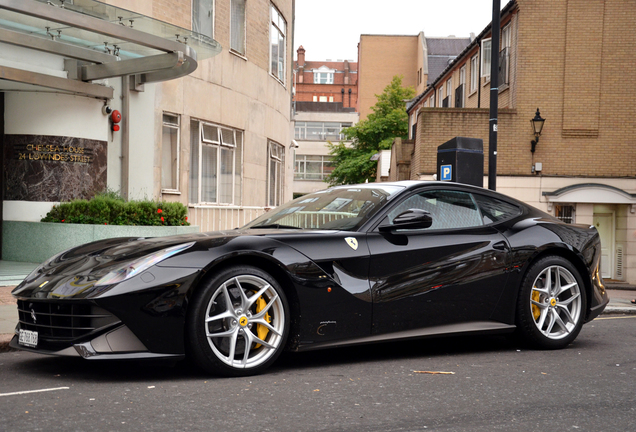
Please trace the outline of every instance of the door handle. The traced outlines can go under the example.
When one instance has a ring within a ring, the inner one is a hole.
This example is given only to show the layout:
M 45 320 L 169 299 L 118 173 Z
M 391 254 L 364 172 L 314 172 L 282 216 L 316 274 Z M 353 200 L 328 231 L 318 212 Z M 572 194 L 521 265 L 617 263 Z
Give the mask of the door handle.
M 508 244 L 504 241 L 500 241 L 492 245 L 492 248 L 496 250 L 503 251 L 508 251 L 510 250 Z

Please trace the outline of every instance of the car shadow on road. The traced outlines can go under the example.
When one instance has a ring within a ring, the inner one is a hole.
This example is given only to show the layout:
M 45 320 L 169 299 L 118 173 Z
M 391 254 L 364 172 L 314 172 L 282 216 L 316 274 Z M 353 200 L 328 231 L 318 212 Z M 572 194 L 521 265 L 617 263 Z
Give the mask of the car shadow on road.
M 284 352 L 274 365 L 263 374 L 276 376 L 291 373 L 301 373 L 322 368 L 345 367 L 360 363 L 375 363 L 417 359 L 436 359 L 479 354 L 502 353 L 529 348 L 513 337 L 505 335 L 495 336 L 465 336 L 433 338 L 395 342 L 389 342 L 301 352 Z M 62 376 L 68 379 L 81 381 L 90 380 L 98 382 L 144 382 L 150 380 L 166 382 L 178 380 L 187 380 L 216 379 L 199 369 L 189 361 L 174 362 L 141 360 L 135 361 L 89 361 L 77 358 L 43 356 L 24 352 L 12 352 L 5 355 L 21 357 L 11 373 L 40 377 Z M 598 341 L 579 339 L 565 349 L 598 349 Z

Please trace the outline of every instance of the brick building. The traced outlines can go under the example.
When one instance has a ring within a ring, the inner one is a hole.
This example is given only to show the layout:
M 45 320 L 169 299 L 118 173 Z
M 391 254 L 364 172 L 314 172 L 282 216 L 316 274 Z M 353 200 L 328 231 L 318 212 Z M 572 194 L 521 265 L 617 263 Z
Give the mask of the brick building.
M 346 60 L 305 61 L 305 50 L 301 44 L 297 51 L 297 58 L 294 67 L 295 102 L 318 102 L 341 103 L 343 108 L 355 108 L 357 104 L 358 63 Z
M 632 0 L 594 0 L 583 2 L 540 0 L 512 0 L 501 11 L 500 45 L 495 53 L 499 55 L 497 190 L 540 208 L 568 222 L 594 224 L 600 232 L 603 246 L 602 269 L 605 278 L 636 283 L 636 125 L 635 118 L 636 79 L 626 72 L 636 67 L 636 34 L 633 30 L 636 19 L 636 3 Z M 455 136 L 482 138 L 486 147 L 484 172 L 488 173 L 488 146 L 491 40 L 491 29 L 488 25 L 432 83 L 406 106 L 410 119 L 412 141 L 395 145 L 390 179 L 406 176 L 412 179 L 431 179 L 436 171 L 436 148 Z M 538 110 L 546 122 L 534 151 L 531 143 L 535 138 L 530 122 Z
M 358 85 L 358 102 L 357 109 L 360 113 L 360 120 L 364 119 L 371 113 L 371 109 L 377 102 L 376 95 L 381 94 L 395 75 L 403 75 L 403 87 L 413 86 L 418 94 L 425 90 L 431 80 L 437 77 L 448 64 L 453 59 L 471 42 L 471 38 L 443 37 L 425 37 L 423 31 L 417 35 L 361 35 L 358 47 L 359 76 Z
M 2 163 L 3 219 L 5 227 L 12 221 L 38 221 L 56 203 L 89 196 L 108 187 L 127 197 L 181 202 L 189 207 L 189 220 L 203 231 L 238 227 L 270 208 L 291 199 L 294 160 L 291 133 L 292 45 L 294 0 L 116 0 L 75 2 L 24 0 L 20 2 L 0 2 L 0 138 L 5 150 Z M 67 155 L 45 151 L 47 160 L 21 161 L 9 149 L 26 149 L 31 144 L 40 149 L 83 148 L 93 156 L 62 164 Z M 113 131 L 104 107 L 122 112 L 120 131 Z M 72 142 L 69 148 L 53 144 Z
M 294 70 L 294 87 L 293 110 L 295 153 L 293 192 L 296 196 L 323 189 L 328 185 L 324 181 L 333 168 L 328 146 L 328 142 L 339 142 L 345 138 L 341 130 L 357 123 L 360 115 L 356 112 L 358 75 L 356 62 L 345 60 L 306 61 L 304 48 L 300 46 L 297 51 L 297 59 Z

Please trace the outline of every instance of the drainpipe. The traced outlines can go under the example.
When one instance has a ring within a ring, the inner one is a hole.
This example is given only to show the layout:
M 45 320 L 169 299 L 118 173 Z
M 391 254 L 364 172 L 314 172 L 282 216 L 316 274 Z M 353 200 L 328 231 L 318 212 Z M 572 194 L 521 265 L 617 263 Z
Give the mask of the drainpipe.
M 134 76 L 126 75 L 122 77 L 122 98 L 121 112 L 123 121 L 122 122 L 121 149 L 121 194 L 124 199 L 129 200 L 129 144 L 130 132 L 129 128 L 130 118 L 130 82 L 133 77 Z

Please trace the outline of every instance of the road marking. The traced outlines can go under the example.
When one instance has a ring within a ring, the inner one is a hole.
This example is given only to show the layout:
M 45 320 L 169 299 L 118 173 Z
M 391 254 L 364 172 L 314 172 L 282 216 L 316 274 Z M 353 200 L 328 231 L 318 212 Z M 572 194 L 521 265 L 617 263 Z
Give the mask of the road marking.
M 59 388 L 54 388 L 42 389 L 36 390 L 24 391 L 9 393 L 2 393 L 1 392 L 0 397 L 5 396 L 21 395 L 25 394 L 43 392 L 62 390 L 67 390 L 70 388 L 68 387 L 57 387 Z
M 618 317 L 612 317 L 598 318 L 595 320 L 603 320 L 620 319 L 632 319 L 636 318 L 636 316 L 620 316 Z

